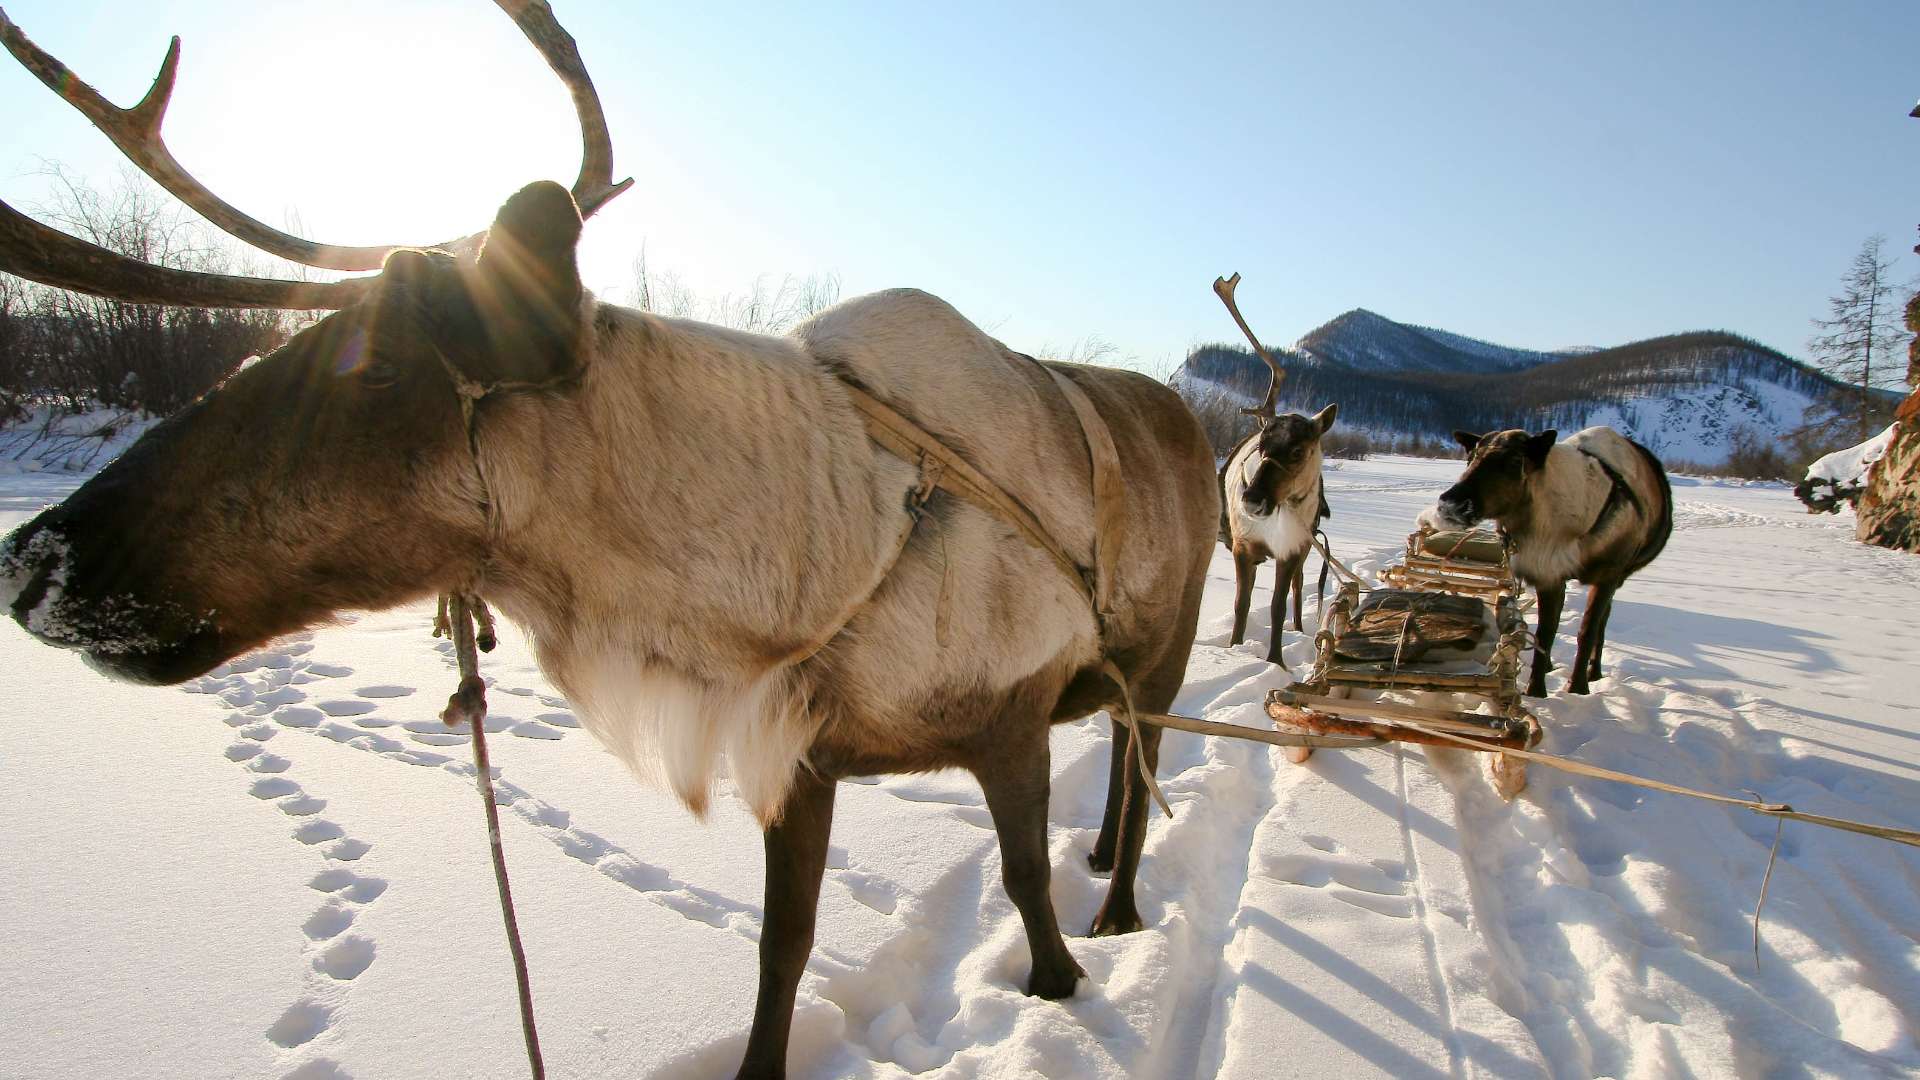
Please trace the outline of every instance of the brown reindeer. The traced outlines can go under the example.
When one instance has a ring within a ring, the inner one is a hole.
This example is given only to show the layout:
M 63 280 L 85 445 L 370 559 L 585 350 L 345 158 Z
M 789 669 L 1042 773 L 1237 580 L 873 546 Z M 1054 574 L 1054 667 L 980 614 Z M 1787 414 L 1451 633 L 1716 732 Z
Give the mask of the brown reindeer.
M 382 265 L 380 275 L 324 285 L 178 273 L 136 263 L 40 226 L 0 203 L 0 271 L 140 302 L 338 309 L 147 436 L 78 490 L 0 543 L 0 605 L 40 640 L 79 652 L 104 673 L 147 683 L 175 683 L 346 609 L 382 609 L 451 590 L 483 595 L 528 630 L 544 673 L 577 704 L 590 732 L 638 772 L 702 812 L 721 768 L 764 827 L 767 876 L 757 1001 L 741 1076 L 782 1075 L 796 987 L 810 949 L 838 778 L 959 766 L 978 777 L 1000 841 L 1004 885 L 1027 930 L 1033 995 L 1066 998 L 1083 974 L 1063 941 L 1048 894 L 1048 728 L 1118 702 L 1102 664 L 1117 666 L 1141 712 L 1166 711 L 1183 680 L 1219 511 L 1205 435 L 1174 392 L 1138 374 L 1078 365 L 1045 365 L 1008 350 L 933 296 L 903 289 L 850 300 L 776 339 L 601 304 L 583 290 L 574 259 L 583 217 L 614 194 L 604 120 L 573 44 L 541 0 L 499 0 L 572 88 L 587 147 L 575 189 L 533 183 L 503 204 L 475 259 L 436 252 L 315 246 L 247 219 L 172 167 L 157 134 L 176 51 L 146 103 L 117 111 L 0 18 L 6 46 L 129 147 L 130 156 L 228 230 L 277 254 L 345 269 Z M 889 403 L 1002 486 L 1083 566 L 1095 565 L 1096 519 L 1089 440 L 1057 378 L 1069 380 L 1113 433 L 1126 496 L 1110 583 L 1113 609 L 1097 621 L 1078 582 L 998 516 L 924 486 L 922 469 L 870 440 L 853 389 Z M 1114 876 L 1094 933 L 1138 929 L 1133 883 L 1146 827 L 1143 783 L 1115 783 L 1098 848 L 1114 855 Z M 1157 764 L 1159 729 L 1141 728 L 1141 751 Z M 1116 724 L 1115 773 L 1133 750 Z
M 1268 418 L 1230 453 L 1221 473 L 1226 527 L 1234 560 L 1236 589 L 1231 644 L 1238 645 L 1243 640 L 1257 566 L 1270 558 L 1276 561 L 1268 661 L 1279 665 L 1289 588 L 1292 592 L 1294 630 L 1302 631 L 1304 567 L 1320 522 L 1330 516 L 1323 489 L 1321 439 L 1334 423 L 1338 405 L 1332 403 L 1311 418 L 1292 413 Z
M 1607 427 L 1592 427 L 1558 444 L 1555 430 L 1533 435 L 1518 429 L 1483 435 L 1456 431 L 1455 437 L 1470 455 L 1463 475 L 1422 519 L 1441 526 L 1464 527 L 1488 518 L 1496 522 L 1514 544 L 1513 565 L 1518 578 L 1537 589 L 1539 620 L 1528 695 L 1544 698 L 1552 643 L 1558 627 L 1568 579 L 1591 586 L 1568 692 L 1583 695 L 1602 673 L 1601 656 L 1613 596 L 1622 583 L 1661 554 L 1672 530 L 1672 495 L 1664 466 L 1648 449 Z

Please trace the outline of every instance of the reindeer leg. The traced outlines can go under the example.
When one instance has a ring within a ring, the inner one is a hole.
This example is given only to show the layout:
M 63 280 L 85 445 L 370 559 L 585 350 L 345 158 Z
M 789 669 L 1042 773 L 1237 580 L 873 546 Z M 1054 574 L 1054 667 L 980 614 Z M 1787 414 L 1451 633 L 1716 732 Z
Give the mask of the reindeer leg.
M 739 1078 L 776 1078 L 785 1076 L 786 1057 L 797 985 L 812 947 L 819 892 L 827 854 L 836 784 L 800 769 L 779 820 L 764 831 L 766 868 L 765 911 L 759 947 L 760 963 L 759 987 L 753 1022 Z
M 1292 584 L 1294 564 L 1291 560 L 1276 559 L 1270 626 L 1271 633 L 1267 661 L 1277 665 L 1283 663 L 1282 656 L 1283 642 L 1286 619 L 1286 604 L 1289 588 Z
M 1594 643 L 1592 647 L 1589 668 L 1589 680 L 1597 680 L 1603 677 L 1602 672 L 1601 656 L 1605 645 L 1607 627 L 1610 621 L 1613 598 L 1618 586 L 1607 587 L 1604 599 L 1604 606 L 1595 629 Z
M 998 756 L 991 766 L 975 771 L 999 838 L 1004 889 L 1021 916 L 1033 961 L 1026 994 L 1055 1000 L 1071 996 L 1084 973 L 1065 946 L 1050 896 L 1050 863 L 1047 841 L 1047 817 L 1049 782 L 1049 755 L 1044 726 L 1038 726 L 1040 738 L 1022 752 Z
M 1152 803 L 1150 794 L 1130 753 L 1125 770 L 1124 794 L 1115 858 L 1106 898 L 1089 931 L 1090 936 L 1108 936 L 1133 932 L 1144 928 L 1138 913 L 1134 893 L 1135 880 L 1140 862 Z M 1142 724 L 1138 734 L 1148 767 L 1157 772 L 1162 729 L 1152 725 Z M 1148 711 L 1161 711 L 1141 698 L 1135 704 Z
M 1234 622 L 1229 646 L 1235 646 L 1244 642 L 1246 623 L 1258 561 L 1251 551 L 1236 543 L 1232 550 L 1235 567 L 1235 593 Z
M 1088 855 L 1089 868 L 1096 873 L 1110 872 L 1113 867 L 1126 781 L 1133 771 L 1131 755 L 1130 728 L 1115 719 L 1111 724 L 1111 747 L 1107 796 L 1101 827 L 1094 848 Z
M 1579 636 L 1575 663 L 1569 687 L 1570 694 L 1588 694 L 1590 679 L 1598 677 L 1599 653 L 1604 633 L 1604 626 L 1614 590 L 1612 586 L 1596 584 L 1590 588 L 1587 606 L 1583 618 Z
M 1552 667 L 1550 653 L 1557 630 L 1565 597 L 1565 583 L 1561 582 L 1551 586 L 1536 586 L 1539 620 L 1536 632 L 1536 643 L 1527 694 L 1533 697 L 1547 697 L 1546 674 Z
M 1304 549 L 1291 561 L 1293 596 L 1292 601 L 1293 625 L 1296 632 L 1304 632 L 1302 614 L 1304 590 L 1304 573 L 1308 549 Z

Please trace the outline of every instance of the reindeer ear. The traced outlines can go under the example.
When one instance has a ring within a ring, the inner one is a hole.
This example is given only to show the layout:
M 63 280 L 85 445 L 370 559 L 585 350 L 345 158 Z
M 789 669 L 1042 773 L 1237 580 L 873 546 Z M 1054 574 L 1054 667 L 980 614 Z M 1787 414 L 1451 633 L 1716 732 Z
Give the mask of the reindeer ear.
M 1525 448 L 1528 458 L 1536 465 L 1544 464 L 1550 452 L 1557 440 L 1557 430 L 1549 430 L 1539 434 L 1528 437 Z
M 521 381 L 538 381 L 563 376 L 574 370 L 580 333 L 583 289 L 575 256 L 582 229 L 581 217 L 567 188 L 544 180 L 521 189 L 500 208 L 480 256 L 471 297 L 488 356 L 475 359 L 491 369 L 484 377 Z
M 1484 436 L 1457 429 L 1452 435 L 1467 452 L 1472 452 Z
M 454 260 L 442 253 L 407 249 L 398 249 L 389 253 L 383 263 L 382 272 L 383 279 L 388 283 L 414 287 L 419 287 L 429 282 L 440 269 L 451 267 Z
M 1332 403 L 1315 415 L 1314 420 L 1318 427 L 1319 433 L 1323 435 L 1330 430 L 1334 423 L 1338 408 L 1337 403 Z

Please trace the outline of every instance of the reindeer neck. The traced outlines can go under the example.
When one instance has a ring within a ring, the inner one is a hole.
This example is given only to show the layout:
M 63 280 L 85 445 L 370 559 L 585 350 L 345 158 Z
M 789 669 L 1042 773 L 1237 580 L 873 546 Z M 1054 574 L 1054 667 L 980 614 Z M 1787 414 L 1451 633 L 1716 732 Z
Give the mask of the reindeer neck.
M 489 576 L 492 595 L 558 659 L 616 645 L 639 658 L 710 680 L 757 678 L 842 611 L 898 522 L 904 485 L 878 462 L 860 424 L 833 390 L 833 380 L 793 343 L 602 306 L 595 321 L 594 352 L 577 398 L 547 405 L 532 446 L 522 432 L 511 450 L 524 497 L 538 502 L 539 512 L 509 515 L 511 527 Z

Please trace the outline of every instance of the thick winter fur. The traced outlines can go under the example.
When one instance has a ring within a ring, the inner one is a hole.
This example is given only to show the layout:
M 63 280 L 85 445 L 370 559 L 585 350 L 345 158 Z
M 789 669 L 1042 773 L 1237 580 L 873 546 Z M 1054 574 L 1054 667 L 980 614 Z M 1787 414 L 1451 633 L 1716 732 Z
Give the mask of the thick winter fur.
M 1651 562 L 1664 548 L 1672 529 L 1672 495 L 1665 468 L 1650 451 L 1608 427 L 1592 427 L 1556 445 L 1552 430 L 1535 436 L 1518 430 L 1486 435 L 1455 433 L 1471 456 L 1462 478 L 1444 494 L 1427 519 L 1443 525 L 1464 526 L 1490 517 L 1513 540 L 1516 575 L 1536 588 L 1541 605 L 1538 638 L 1528 693 L 1542 697 L 1567 580 L 1577 580 L 1591 587 L 1569 691 L 1583 695 L 1600 675 L 1605 629 L 1614 593 L 1627 578 Z
M 1235 612 L 1231 644 L 1243 642 L 1249 605 L 1258 565 L 1270 558 L 1277 560 L 1268 661 L 1279 664 L 1288 592 L 1292 589 L 1294 630 L 1301 631 L 1304 566 L 1320 521 L 1330 515 L 1324 495 L 1321 438 L 1333 425 L 1338 405 L 1329 405 L 1312 418 L 1290 413 L 1269 419 L 1231 451 L 1220 475 L 1226 536 L 1235 560 L 1236 583 Z
M 1201 427 L 1171 390 L 1135 373 L 1058 364 L 1086 393 L 1115 436 L 1128 497 L 1112 620 L 1102 643 L 1085 599 L 1054 563 L 993 516 L 940 492 L 898 562 L 873 589 L 904 523 L 916 468 L 873 445 L 847 398 L 847 378 L 899 408 L 1015 495 L 1077 559 L 1092 561 L 1092 470 L 1079 422 L 1046 368 L 994 341 L 937 298 L 907 289 L 853 299 L 776 339 L 599 304 L 581 290 L 572 256 L 580 222 L 563 188 L 542 183 L 507 202 L 476 268 L 413 252 L 394 256 L 373 301 L 328 318 L 228 383 L 0 545 L 0 601 L 41 636 L 121 676 L 173 683 L 346 608 L 384 608 L 453 588 L 474 589 L 529 631 L 544 672 L 578 705 L 591 732 L 642 776 L 666 785 L 698 813 L 723 772 L 767 829 L 768 888 L 759 996 L 743 1076 L 781 1072 L 793 993 L 809 947 L 836 777 L 960 766 L 979 776 L 1002 843 L 1007 888 L 1025 923 L 1034 960 L 1030 992 L 1064 997 L 1081 973 L 1062 942 L 1048 896 L 1047 727 L 1117 700 L 1095 665 L 1104 650 L 1126 674 L 1139 709 L 1168 709 L 1185 670 L 1220 507 Z M 1131 883 L 1146 825 L 1142 792 L 1117 767 L 1100 846 L 1116 869 L 1097 932 L 1139 927 Z M 513 384 L 476 404 L 471 445 L 445 361 L 479 384 Z M 824 650 L 793 663 L 870 591 L 872 599 Z M 1147 729 L 1142 748 L 1157 761 L 1157 729 Z M 944 602 L 947 634 L 935 640 L 936 611 Z

